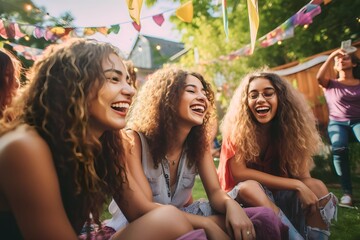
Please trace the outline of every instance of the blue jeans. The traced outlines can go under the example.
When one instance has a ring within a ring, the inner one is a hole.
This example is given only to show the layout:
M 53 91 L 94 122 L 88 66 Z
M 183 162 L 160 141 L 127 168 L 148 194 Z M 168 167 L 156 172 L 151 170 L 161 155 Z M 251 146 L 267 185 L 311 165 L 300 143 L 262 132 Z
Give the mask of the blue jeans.
M 352 189 L 349 159 L 349 150 L 348 145 L 351 132 L 354 134 L 358 142 L 360 142 L 360 120 L 352 121 L 338 121 L 330 120 L 328 127 L 328 132 L 332 146 L 333 162 L 337 175 L 340 176 L 341 183 L 342 189 L 345 194 L 352 194 Z

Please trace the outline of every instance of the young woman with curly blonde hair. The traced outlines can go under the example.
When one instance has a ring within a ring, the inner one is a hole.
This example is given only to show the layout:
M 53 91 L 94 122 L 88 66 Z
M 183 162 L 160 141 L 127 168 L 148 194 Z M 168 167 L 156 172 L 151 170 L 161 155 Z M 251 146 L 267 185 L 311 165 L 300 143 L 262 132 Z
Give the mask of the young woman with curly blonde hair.
M 281 239 L 282 235 L 287 235 L 287 227 L 280 222 L 277 217 L 269 208 L 261 207 L 244 209 L 220 188 L 210 148 L 211 117 L 214 113 L 214 94 L 209 84 L 200 74 L 172 68 L 167 68 L 156 71 L 141 88 L 131 109 L 127 126 L 131 129 L 126 132 L 133 146 L 127 157 L 129 166 L 129 180 L 132 175 L 138 185 L 142 187 L 142 191 L 133 195 L 143 195 L 142 203 L 137 205 L 142 206 L 144 213 L 159 206 L 159 204 L 171 204 L 183 210 L 185 215 L 192 223 L 195 228 L 204 228 L 208 238 L 217 240 L 230 238 L 240 239 Z M 192 201 L 192 191 L 197 173 L 199 173 L 209 200 Z M 116 229 L 127 221 L 113 201 L 108 208 L 113 217 L 107 225 Z M 130 220 L 136 217 L 131 208 L 122 207 L 125 216 Z
M 317 130 L 315 118 L 304 97 L 285 80 L 273 73 L 258 71 L 250 74 L 244 78 L 234 95 L 221 125 L 223 141 L 218 172 L 221 185 L 224 190 L 229 191 L 235 187 L 239 190 L 240 202 L 247 206 L 266 206 L 278 213 L 283 221 L 287 222 L 283 212 L 288 216 L 301 234 L 308 239 L 324 239 L 318 236 L 326 238 L 329 234 L 328 227 L 336 209 L 336 199 L 333 194 L 329 194 L 325 185 L 321 181 L 311 177 L 310 171 L 313 166 L 312 156 L 317 153 L 322 143 L 320 136 Z M 289 238 L 300 238 L 297 233 L 293 231 L 294 236 Z M 307 226 L 312 226 L 305 229 L 305 217 Z
M 73 39 L 65 43 L 50 48 L 41 60 L 37 61 L 33 68 L 30 84 L 20 99 L 8 108 L 0 122 L 0 230 L 2 239 L 76 239 L 86 221 L 90 221 L 90 213 L 95 222 L 99 223 L 99 219 L 104 203 L 115 193 L 123 202 L 128 197 L 120 192 L 127 187 L 123 150 L 119 130 L 125 126 L 125 118 L 134 93 L 129 84 L 126 69 L 116 48 L 109 44 L 86 39 Z M 173 239 L 191 230 L 191 225 L 176 208 L 167 207 L 143 216 L 120 232 L 117 239 Z M 14 117 L 11 122 L 6 120 L 7 113 Z M 11 115 L 14 110 L 17 115 Z M 170 219 L 163 218 L 170 215 Z

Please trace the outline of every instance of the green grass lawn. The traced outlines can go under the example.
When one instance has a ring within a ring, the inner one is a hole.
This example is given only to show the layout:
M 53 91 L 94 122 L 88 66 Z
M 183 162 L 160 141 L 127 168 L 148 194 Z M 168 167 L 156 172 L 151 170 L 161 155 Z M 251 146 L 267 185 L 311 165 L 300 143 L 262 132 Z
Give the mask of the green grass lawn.
M 360 240 L 360 176 L 353 175 L 353 180 L 354 202 L 355 209 L 338 208 L 338 221 L 333 223 L 331 227 L 331 233 L 330 240 Z M 324 167 L 322 166 L 315 169 L 312 173 L 313 177 L 320 179 L 327 185 L 328 189 L 332 192 L 339 198 L 341 197 L 342 193 L 336 177 L 331 171 L 329 167 Z M 202 185 L 201 181 L 197 176 L 193 191 L 193 195 L 194 199 L 207 198 L 207 197 Z M 107 210 L 107 205 L 104 210 L 105 210 L 102 216 L 102 220 L 107 219 L 111 217 Z
M 360 240 L 360 176 L 353 176 L 353 180 L 354 202 L 355 209 L 341 208 L 340 206 L 338 209 L 338 218 L 337 222 L 334 221 L 331 227 L 331 233 L 330 240 Z M 331 171 L 320 171 L 316 169 L 312 172 L 313 177 L 320 179 L 327 185 L 328 189 L 332 192 L 339 198 L 342 196 L 342 192 L 335 176 Z M 201 180 L 197 177 L 193 191 L 194 199 L 202 198 L 206 198 L 206 194 L 202 186 Z

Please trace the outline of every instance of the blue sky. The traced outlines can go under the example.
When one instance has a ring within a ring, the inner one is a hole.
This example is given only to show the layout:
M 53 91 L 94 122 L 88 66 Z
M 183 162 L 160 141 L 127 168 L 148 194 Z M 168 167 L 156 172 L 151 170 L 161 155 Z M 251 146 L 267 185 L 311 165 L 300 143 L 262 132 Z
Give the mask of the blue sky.
M 137 36 L 138 32 L 133 28 L 132 24 L 125 22 L 132 22 L 127 10 L 127 6 L 124 0 L 32 0 L 38 6 L 44 6 L 49 14 L 54 17 L 59 17 L 63 12 L 70 11 L 75 18 L 74 25 L 81 27 L 109 26 L 115 24 L 123 23 L 118 34 L 111 34 L 106 37 L 100 34 L 92 35 L 96 38 L 102 41 L 108 41 L 119 47 L 125 54 L 128 54 Z M 180 4 L 176 4 L 171 0 L 161 0 L 154 6 L 147 8 L 144 3 L 141 13 L 141 18 L 146 18 L 141 21 L 142 27 L 140 33 L 146 35 L 162 38 L 174 41 L 180 41 L 180 32 L 171 29 L 175 26 L 172 25 L 168 18 L 176 13 L 173 11 L 165 12 L 168 10 L 177 8 Z M 164 12 L 165 21 L 160 28 L 152 19 L 151 16 L 153 16 Z

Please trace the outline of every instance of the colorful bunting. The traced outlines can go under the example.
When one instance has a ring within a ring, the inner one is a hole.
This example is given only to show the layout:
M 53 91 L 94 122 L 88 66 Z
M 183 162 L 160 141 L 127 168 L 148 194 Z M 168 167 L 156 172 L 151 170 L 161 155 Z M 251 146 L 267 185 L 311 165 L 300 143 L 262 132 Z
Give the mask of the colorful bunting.
M 192 21 L 193 17 L 193 6 L 192 1 L 189 1 L 179 7 L 176 11 L 176 16 L 181 20 L 185 22 L 190 23 Z
M 258 1 L 256 0 L 247 0 L 248 11 L 250 26 L 250 33 L 251 45 L 250 54 L 252 54 L 255 48 L 255 45 L 257 33 L 259 25 L 258 5 Z
M 324 0 L 314 0 L 311 1 L 297 12 L 297 13 L 287 20 L 282 24 L 256 41 L 260 41 L 260 46 L 264 48 L 272 45 L 280 41 L 290 38 L 294 36 L 294 28 L 300 25 L 311 24 L 314 17 L 321 13 L 321 7 L 319 6 Z M 208 61 L 204 64 L 210 64 L 218 61 L 219 60 L 232 60 L 236 59 L 240 56 L 247 56 L 252 54 L 252 43 L 232 52 L 227 55 L 223 55 L 218 58 L 214 60 Z M 326 0 L 323 3 L 328 2 Z M 249 17 L 250 19 L 250 12 Z
M 25 36 L 26 35 L 32 35 L 36 38 L 44 38 L 53 41 L 57 39 L 63 39 L 71 37 L 79 37 L 90 36 L 96 33 L 100 33 L 106 36 L 111 33 L 118 34 L 120 30 L 120 25 L 123 24 L 131 23 L 137 31 L 141 31 L 141 24 L 137 24 L 132 22 L 126 22 L 112 25 L 109 27 L 104 26 L 100 27 L 44 27 L 27 24 L 20 23 L 16 23 L 0 19 L 0 36 L 6 39 L 16 38 L 17 39 Z M 193 9 L 192 0 L 180 6 L 177 12 L 178 17 L 182 20 L 187 22 L 191 22 L 193 17 Z M 163 13 L 162 13 L 152 16 L 153 21 L 159 26 L 162 26 L 163 22 L 165 21 Z M 136 10 L 136 1 L 128 1 L 131 7 L 132 6 L 131 10 Z M 172 9 L 165 12 L 176 10 Z
M 127 6 L 128 6 L 129 14 L 133 21 L 138 25 L 140 25 L 140 14 L 143 2 L 143 0 L 126 0 Z
M 33 48 L 18 44 L 6 42 L 4 43 L 11 45 L 16 52 L 21 55 L 25 57 L 26 59 L 35 61 L 36 60 L 40 58 L 43 52 L 43 50 L 41 49 Z

